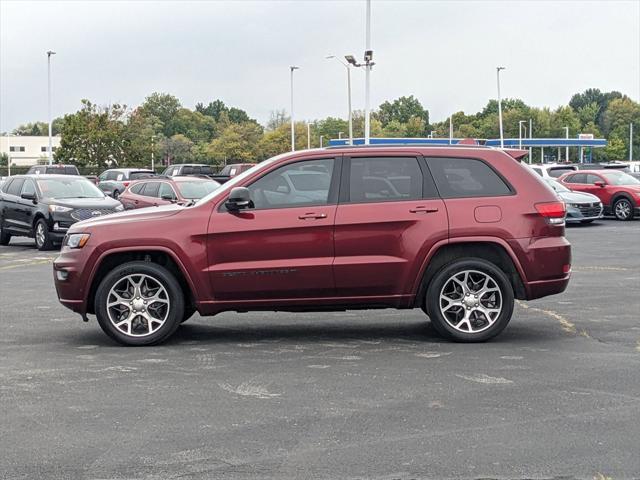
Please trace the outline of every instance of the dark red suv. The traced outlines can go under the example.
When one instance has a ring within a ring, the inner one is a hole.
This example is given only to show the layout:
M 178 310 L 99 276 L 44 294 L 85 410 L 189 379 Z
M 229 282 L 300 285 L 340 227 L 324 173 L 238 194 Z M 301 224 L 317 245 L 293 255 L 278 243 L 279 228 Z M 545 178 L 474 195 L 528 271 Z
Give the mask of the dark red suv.
M 570 245 L 564 236 L 565 206 L 535 173 L 514 159 L 522 154 L 479 147 L 377 147 L 330 148 L 289 153 L 266 160 L 190 206 L 173 205 L 127 212 L 74 224 L 67 234 L 61 254 L 54 262 L 55 284 L 61 303 L 84 317 L 94 312 L 102 329 L 114 339 L 129 346 L 162 343 L 196 311 L 205 316 L 231 310 L 316 311 L 376 308 L 423 309 L 440 335 L 462 342 L 484 341 L 503 331 L 512 316 L 514 299 L 533 299 L 565 291 L 570 275 Z

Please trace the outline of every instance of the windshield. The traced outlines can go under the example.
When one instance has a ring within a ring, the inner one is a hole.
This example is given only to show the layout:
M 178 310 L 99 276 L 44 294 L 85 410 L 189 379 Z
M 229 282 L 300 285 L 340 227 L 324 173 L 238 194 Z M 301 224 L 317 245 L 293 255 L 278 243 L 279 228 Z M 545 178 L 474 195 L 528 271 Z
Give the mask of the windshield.
M 217 189 L 221 185 L 217 182 L 213 181 L 187 181 L 183 182 L 177 182 L 177 186 L 182 196 L 188 199 L 200 199 Z
M 70 178 L 40 179 L 36 180 L 39 188 L 43 196 L 55 199 L 72 198 L 104 198 L 104 193 L 90 181 L 81 177 Z
M 555 180 L 550 179 L 546 179 L 547 182 L 552 188 L 555 192 L 570 192 L 572 191 L 557 181 Z
M 608 171 L 606 172 L 600 172 L 601 175 L 606 178 L 609 184 L 614 185 L 640 185 L 640 180 L 639 180 L 628 174 L 620 171 Z

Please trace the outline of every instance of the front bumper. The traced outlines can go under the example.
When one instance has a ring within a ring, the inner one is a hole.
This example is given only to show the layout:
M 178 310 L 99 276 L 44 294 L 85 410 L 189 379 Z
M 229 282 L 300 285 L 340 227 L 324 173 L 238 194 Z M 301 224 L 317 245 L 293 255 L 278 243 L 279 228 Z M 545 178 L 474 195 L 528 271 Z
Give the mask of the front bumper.
M 591 204 L 582 205 L 575 207 L 567 204 L 567 212 L 565 221 L 568 223 L 577 223 L 587 221 L 591 221 L 603 218 L 603 207 L 601 203 L 597 205 Z

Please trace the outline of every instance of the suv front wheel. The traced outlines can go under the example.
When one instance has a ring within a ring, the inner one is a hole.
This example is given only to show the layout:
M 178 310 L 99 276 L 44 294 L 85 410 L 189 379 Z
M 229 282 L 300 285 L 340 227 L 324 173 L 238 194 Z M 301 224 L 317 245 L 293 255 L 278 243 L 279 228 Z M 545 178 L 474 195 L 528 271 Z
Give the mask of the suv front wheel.
M 614 214 L 617 220 L 627 221 L 633 219 L 633 206 L 631 202 L 626 198 L 619 198 L 615 203 L 613 208 Z
M 136 261 L 124 264 L 111 271 L 101 282 L 96 292 L 95 303 L 97 320 L 105 333 L 121 344 L 136 346 L 157 344 L 163 342 L 175 332 L 184 317 L 184 298 L 182 290 L 174 275 L 163 267 L 153 263 Z
M 463 258 L 447 264 L 434 276 L 428 288 L 425 303 L 433 326 L 438 333 L 447 338 L 461 342 L 481 342 L 496 336 L 507 326 L 511 318 L 514 305 L 514 295 L 512 285 L 503 271 L 491 262 L 477 258 Z

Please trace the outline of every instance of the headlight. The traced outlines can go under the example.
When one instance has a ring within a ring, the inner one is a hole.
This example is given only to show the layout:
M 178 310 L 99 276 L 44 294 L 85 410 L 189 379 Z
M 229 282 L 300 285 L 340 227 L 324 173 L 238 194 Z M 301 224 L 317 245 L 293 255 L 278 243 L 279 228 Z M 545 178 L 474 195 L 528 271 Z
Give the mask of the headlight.
M 124 210 L 124 206 L 121 204 L 115 207 L 115 211 L 122 211 Z
M 91 234 L 85 233 L 77 233 L 75 234 L 70 234 L 66 236 L 63 245 L 73 249 L 79 248 L 83 248 L 87 242 Z
M 49 205 L 49 211 L 52 212 L 68 212 L 73 210 L 73 208 L 55 205 Z
M 579 206 L 579 204 L 572 203 L 568 203 L 567 206 L 568 207 L 578 208 Z

